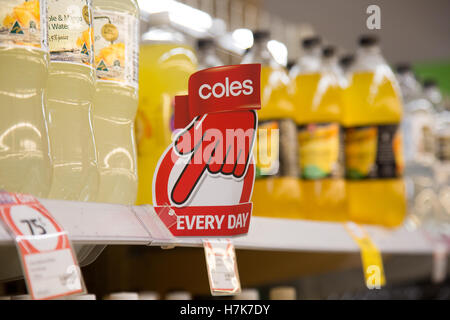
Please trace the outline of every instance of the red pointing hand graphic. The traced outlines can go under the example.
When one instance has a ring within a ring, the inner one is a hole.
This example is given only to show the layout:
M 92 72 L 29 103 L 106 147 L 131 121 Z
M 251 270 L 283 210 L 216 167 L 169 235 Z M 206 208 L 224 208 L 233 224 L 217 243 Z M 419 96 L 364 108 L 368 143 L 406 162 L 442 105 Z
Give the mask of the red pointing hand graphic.
M 181 156 L 189 155 L 189 160 L 183 169 L 174 186 L 170 195 L 171 199 L 175 204 L 180 205 L 187 201 L 204 175 L 208 173 L 214 175 L 220 174 L 226 176 L 232 176 L 237 179 L 241 178 L 245 175 L 252 155 L 251 152 L 253 146 L 257 121 L 256 112 L 252 110 L 226 112 L 207 114 L 202 117 L 197 117 L 176 139 L 174 143 L 174 150 Z

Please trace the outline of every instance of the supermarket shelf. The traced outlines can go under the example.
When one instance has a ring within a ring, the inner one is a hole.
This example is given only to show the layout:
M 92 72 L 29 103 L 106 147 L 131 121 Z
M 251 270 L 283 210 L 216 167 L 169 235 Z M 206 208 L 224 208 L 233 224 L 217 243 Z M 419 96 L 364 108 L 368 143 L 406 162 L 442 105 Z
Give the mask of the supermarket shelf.
M 144 221 L 149 214 L 144 207 L 96 203 L 75 202 L 56 200 L 40 199 L 41 202 L 68 232 L 74 244 L 79 245 L 125 244 L 134 245 L 179 246 L 201 246 L 201 240 L 197 238 L 171 239 L 163 235 L 150 234 L 144 226 L 143 221 L 148 224 L 150 220 Z M 263 250 L 313 251 L 330 252 L 357 252 L 358 248 L 341 224 L 309 221 L 252 217 L 249 235 L 235 239 L 236 248 Z M 367 226 L 366 229 L 379 249 L 384 253 L 425 254 L 432 252 L 432 246 L 420 231 L 411 232 L 401 228 L 392 230 L 380 227 Z M 12 239 L 2 225 L 0 225 L 0 245 L 12 245 Z

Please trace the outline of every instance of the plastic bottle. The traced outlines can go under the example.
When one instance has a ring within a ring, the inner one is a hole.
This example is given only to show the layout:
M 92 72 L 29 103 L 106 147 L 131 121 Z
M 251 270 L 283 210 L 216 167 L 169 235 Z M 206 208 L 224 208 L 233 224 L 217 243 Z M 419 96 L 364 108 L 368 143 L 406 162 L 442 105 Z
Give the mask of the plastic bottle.
M 192 300 L 192 296 L 189 292 L 185 291 L 173 291 L 168 293 L 167 293 L 165 298 L 167 298 L 164 300 Z
M 0 116 L 0 188 L 12 192 L 19 192 L 31 194 L 41 197 L 46 197 L 49 193 L 52 175 L 51 158 L 49 152 L 49 143 L 45 118 L 45 89 L 48 73 L 49 53 L 48 55 L 46 0 L 37 1 L 8 0 L 2 2 L 0 8 L 0 103 L 1 107 Z
M 151 14 L 147 19 L 150 25 L 149 30 L 142 34 L 140 50 L 140 89 L 139 106 L 136 121 L 136 133 L 138 148 L 138 169 L 139 175 L 138 204 L 152 204 L 152 183 L 154 171 L 161 155 L 171 142 L 172 133 L 174 129 L 173 107 L 174 103 L 174 96 L 187 94 L 189 76 L 197 70 L 197 59 L 193 49 L 187 44 L 183 35 L 171 27 L 168 13 Z
M 435 160 L 434 151 L 434 111 L 431 103 L 426 97 L 409 64 L 401 64 L 396 67 L 397 74 L 396 75 L 404 103 L 404 111 L 402 123 L 405 165 L 405 177 L 406 193 L 408 202 L 409 222 L 413 222 L 416 226 L 422 222 L 423 205 L 431 199 L 428 195 L 433 194 L 432 198 L 436 199 L 434 187 L 434 164 Z
M 349 85 L 344 91 L 344 110 L 342 123 L 345 127 L 345 149 L 346 181 L 348 213 L 351 220 L 362 223 L 381 224 L 388 226 L 397 226 L 402 223 L 406 210 L 405 189 L 402 175 L 404 166 L 401 134 L 399 127 L 402 117 L 402 103 L 397 83 L 392 71 L 383 59 L 376 38 L 371 36 L 362 36 L 360 40 L 355 62 L 351 69 L 352 75 Z
M 134 292 L 114 292 L 116 293 L 112 293 L 105 297 L 104 300 L 139 300 L 138 293 Z
M 297 300 L 297 295 L 295 287 L 283 286 L 281 287 L 275 287 L 270 290 L 269 297 L 270 300 Z
M 138 101 L 138 57 L 139 9 L 136 0 L 94 0 L 94 41 L 96 77 L 96 91 L 94 97 L 94 134 L 97 150 L 100 179 L 97 201 L 102 202 L 129 204 L 134 204 L 136 200 L 137 186 L 136 149 L 134 133 L 134 123 Z
M 152 291 L 141 291 L 143 292 L 139 292 L 139 300 L 160 300 L 160 296 L 159 293 Z
M 298 126 L 299 160 L 300 173 L 302 179 L 301 184 L 304 200 L 301 204 L 301 209 L 305 217 L 316 220 L 322 220 L 341 221 L 346 219 L 345 192 L 345 182 L 343 172 L 341 123 L 342 107 L 342 89 L 340 81 L 344 78 L 342 72 L 338 65 L 335 49 L 331 47 L 324 48 L 321 59 L 320 39 L 315 37 L 306 39 L 302 41 L 304 54 L 300 57 L 298 62 L 291 72 L 291 90 L 293 102 L 296 107 L 296 122 Z
M 397 65 L 397 76 L 404 103 L 403 129 L 404 133 L 404 148 L 405 164 L 416 163 L 420 163 L 423 165 L 431 166 L 434 161 L 434 122 L 435 116 L 432 103 L 427 98 L 420 84 L 417 80 L 410 66 L 406 64 Z
M 50 55 L 49 77 L 47 83 L 47 112 L 48 130 L 52 154 L 53 172 L 52 184 L 49 197 L 58 199 L 88 201 L 94 201 L 97 195 L 98 187 L 98 178 L 97 159 L 92 126 L 92 104 L 95 88 L 93 60 L 92 5 L 91 0 L 47 0 L 49 27 L 48 31 Z
M 258 112 L 258 133 L 256 143 L 254 147 L 256 166 L 256 177 L 253 194 L 254 214 L 260 216 L 295 218 L 299 218 L 298 205 L 301 196 L 300 185 L 298 181 L 296 128 L 293 119 L 295 113 L 287 92 L 287 87 L 289 83 L 289 78 L 285 69 L 277 63 L 268 49 L 268 42 L 270 38 L 270 32 L 262 30 L 253 32 L 254 45 L 243 58 L 241 64 L 256 63 L 261 63 L 261 108 Z
M 215 49 L 216 46 L 214 40 L 210 38 L 206 38 L 197 40 L 197 48 L 198 66 L 198 70 L 214 67 L 221 66 L 225 64 L 216 56 Z

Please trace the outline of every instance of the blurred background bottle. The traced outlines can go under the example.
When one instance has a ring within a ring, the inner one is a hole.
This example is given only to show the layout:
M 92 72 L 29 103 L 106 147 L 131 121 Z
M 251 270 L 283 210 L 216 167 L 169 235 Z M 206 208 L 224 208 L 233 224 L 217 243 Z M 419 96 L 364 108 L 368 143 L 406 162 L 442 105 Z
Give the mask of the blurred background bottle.
M 47 41 L 47 13 L 45 0 L 22 1 L 14 0 L 7 0 L 1 2 L 0 11 L 0 70 L 0 103 L 1 107 L 0 116 L 0 188 L 12 192 L 19 192 L 32 194 L 36 196 L 45 197 L 49 193 L 52 175 L 51 158 L 49 152 L 49 143 L 45 118 L 45 89 L 47 80 L 49 57 Z
M 253 192 L 254 214 L 261 216 L 274 216 L 288 218 L 299 217 L 298 205 L 301 195 L 299 182 L 297 178 L 298 174 L 298 163 L 296 128 L 294 120 L 294 109 L 288 95 L 287 89 L 289 82 L 289 78 L 285 68 L 276 61 L 267 46 L 270 40 L 270 32 L 263 30 L 253 32 L 254 44 L 242 60 L 242 64 L 261 63 L 261 108 L 258 112 L 258 133 L 254 150 L 256 165 L 256 179 Z
M 193 49 L 187 44 L 184 36 L 171 27 L 168 12 L 162 12 L 144 17 L 149 28 L 141 35 L 140 58 L 140 76 L 139 80 L 140 88 L 139 106 L 136 121 L 136 136 L 138 148 L 138 169 L 139 175 L 138 204 L 152 204 L 152 188 L 153 174 L 161 154 L 171 143 L 171 137 L 174 130 L 174 96 L 187 94 L 189 76 L 197 70 L 197 59 Z
M 216 46 L 214 40 L 210 38 L 204 38 L 197 40 L 197 46 L 198 66 L 198 70 L 214 67 L 221 66 L 225 64 L 220 60 L 216 54 L 215 49 L 216 51 Z
M 296 64 L 290 72 L 292 100 L 296 107 L 296 121 L 298 128 L 299 162 L 303 200 L 300 209 L 308 219 L 338 221 L 346 219 L 345 196 L 345 182 L 343 174 L 341 128 L 340 124 L 342 107 L 340 82 L 343 78 L 342 72 L 339 66 L 334 47 L 329 46 L 321 50 L 319 38 L 315 37 L 302 40 L 303 53 Z
M 91 0 L 48 0 L 49 27 L 48 31 L 50 56 L 49 74 L 47 84 L 47 112 L 48 130 L 52 154 L 53 174 L 51 189 L 49 198 L 71 200 L 92 201 L 96 199 L 98 188 L 98 178 L 97 159 L 92 126 L 92 104 L 95 88 L 93 61 L 92 4 Z M 70 17 L 62 22 L 57 19 L 62 16 Z
M 102 202 L 129 204 L 134 204 L 136 200 L 137 184 L 136 151 L 134 132 L 134 122 L 137 108 L 138 100 L 139 9 L 136 0 L 93 0 L 95 65 L 96 71 L 96 91 L 94 97 L 94 133 L 97 150 L 100 179 L 97 201 Z
M 362 223 L 377 224 L 383 224 L 387 226 L 396 226 L 402 223 L 406 211 L 405 188 L 402 178 L 404 165 L 400 127 L 402 116 L 402 103 L 397 82 L 392 71 L 382 57 L 377 38 L 373 36 L 362 36 L 359 41 L 359 46 L 354 64 L 351 68 L 352 75 L 349 85 L 344 91 L 344 111 L 342 121 L 345 128 L 345 159 L 347 198 L 347 211 L 351 220 Z

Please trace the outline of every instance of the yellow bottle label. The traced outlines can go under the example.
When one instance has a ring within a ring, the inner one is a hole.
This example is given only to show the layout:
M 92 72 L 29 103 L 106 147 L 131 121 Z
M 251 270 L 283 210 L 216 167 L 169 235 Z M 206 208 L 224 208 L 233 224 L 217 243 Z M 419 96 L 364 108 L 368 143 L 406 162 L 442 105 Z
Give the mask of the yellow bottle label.
M 0 9 L 0 46 L 12 46 L 29 47 L 46 51 L 48 49 L 47 40 L 47 13 L 46 0 L 32 0 L 28 1 L 20 0 L 7 0 L 1 2 Z
M 298 131 L 299 161 L 302 179 L 317 179 L 342 176 L 342 168 L 340 158 L 341 142 L 340 126 L 336 123 L 321 123 L 317 124 L 311 124 L 299 126 Z
M 92 16 L 92 5 L 91 0 L 48 0 L 48 38 L 51 61 L 56 62 L 65 62 L 93 66 L 93 39 Z
M 100 81 L 111 81 L 138 88 L 138 60 L 139 44 L 138 33 L 139 21 L 137 17 L 129 14 L 106 10 L 94 10 L 94 45 L 95 55 L 94 64 L 96 69 L 97 79 Z
M 402 176 L 404 166 L 401 135 L 398 125 L 381 125 L 377 126 L 368 126 L 345 128 L 345 156 L 346 178 L 351 179 L 382 178 L 393 178 Z
M 380 252 L 375 244 L 374 244 L 369 235 L 360 225 L 351 222 L 344 225 L 347 231 L 360 248 L 361 257 L 366 284 L 369 289 L 378 289 L 385 285 L 385 278 L 382 257 Z

